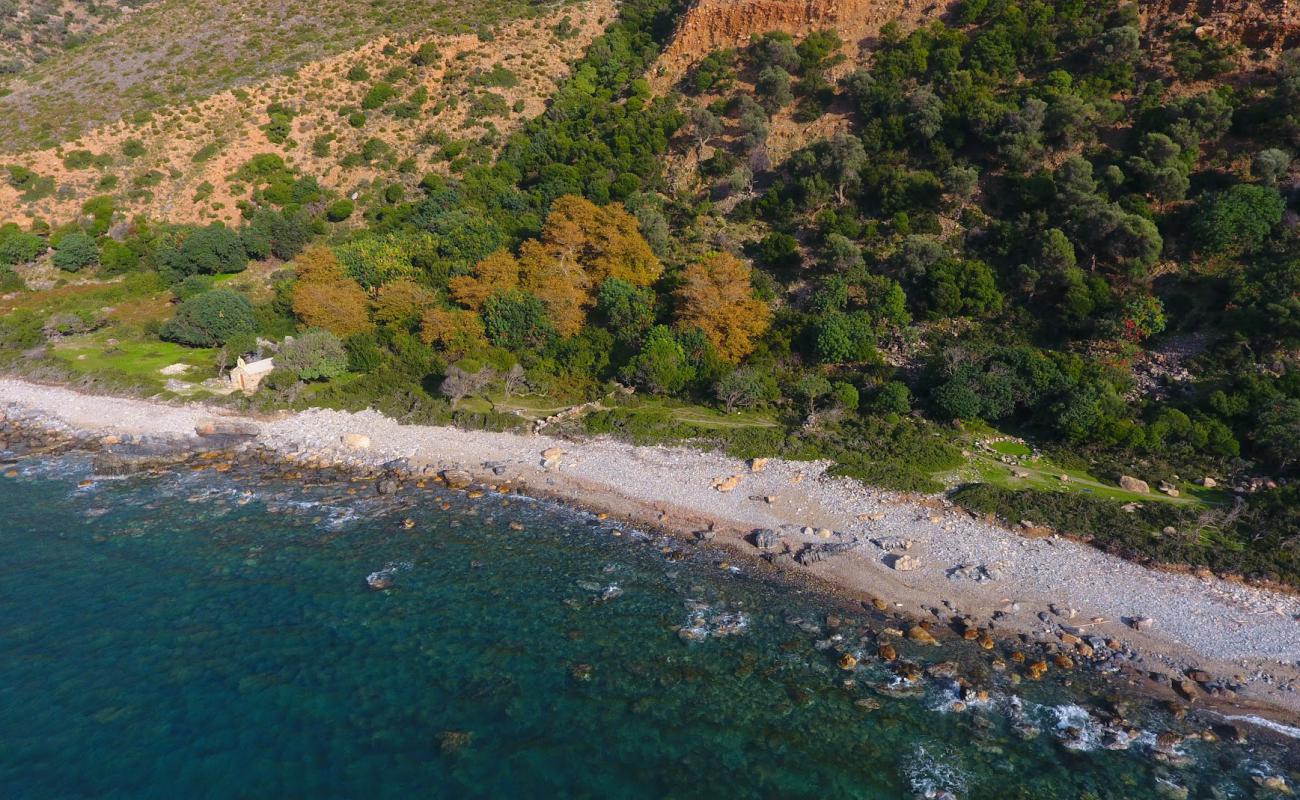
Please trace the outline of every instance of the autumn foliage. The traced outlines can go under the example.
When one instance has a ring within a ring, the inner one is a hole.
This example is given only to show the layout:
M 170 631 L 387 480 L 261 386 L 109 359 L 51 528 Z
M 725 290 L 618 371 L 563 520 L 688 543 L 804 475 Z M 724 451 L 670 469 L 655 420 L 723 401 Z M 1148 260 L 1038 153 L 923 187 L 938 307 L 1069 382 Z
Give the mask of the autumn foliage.
M 583 198 L 569 195 L 556 199 L 539 239 L 524 241 L 517 256 L 502 248 L 480 261 L 471 275 L 452 278 L 448 288 L 453 299 L 467 308 L 479 311 L 492 295 L 520 289 L 541 300 L 556 331 L 565 337 L 580 332 L 594 303 L 599 285 L 609 277 L 618 277 L 637 286 L 648 286 L 662 274 L 662 265 L 640 233 L 635 219 L 619 204 L 600 207 Z
M 329 248 L 323 246 L 306 249 L 294 262 L 298 278 L 293 290 L 292 305 L 294 313 L 307 327 L 322 328 L 343 337 L 372 330 L 369 299 L 359 285 L 346 276 L 342 266 Z
M 767 304 L 755 297 L 751 281 L 752 268 L 730 253 L 713 253 L 690 265 L 684 270 L 682 284 L 676 293 L 678 327 L 684 329 L 699 328 L 714 346 L 719 356 L 730 363 L 736 363 L 753 351 L 756 339 L 768 328 L 772 314 Z

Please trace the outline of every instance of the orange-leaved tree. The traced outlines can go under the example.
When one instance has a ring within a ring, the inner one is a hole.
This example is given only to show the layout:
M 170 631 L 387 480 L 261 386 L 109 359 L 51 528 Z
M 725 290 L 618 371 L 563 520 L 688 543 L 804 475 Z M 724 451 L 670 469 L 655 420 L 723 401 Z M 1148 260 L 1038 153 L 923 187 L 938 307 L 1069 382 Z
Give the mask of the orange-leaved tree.
M 421 320 L 421 338 L 426 344 L 434 345 L 454 357 L 461 356 L 486 344 L 486 339 L 483 321 L 476 312 L 463 309 L 447 309 L 434 307 L 425 310 Z
M 466 307 L 476 311 L 480 310 L 487 299 L 497 292 L 505 292 L 518 287 L 520 266 L 518 260 L 507 250 L 502 248 L 485 257 L 476 264 L 471 274 L 451 278 L 448 286 L 451 297 L 457 302 Z
M 523 241 L 517 257 L 502 248 L 480 261 L 471 274 L 451 279 L 448 292 L 456 302 L 477 312 L 493 294 L 521 289 L 537 297 L 546 308 L 549 321 L 560 334 L 568 337 L 581 331 L 602 282 L 614 276 L 637 286 L 648 286 L 662 274 L 662 265 L 637 227 L 636 219 L 618 204 L 601 207 L 581 197 L 566 195 L 555 200 L 544 224 L 540 239 Z
M 677 305 L 676 320 L 677 326 L 684 329 L 699 328 L 713 345 L 721 358 L 735 364 L 753 351 L 756 339 L 767 330 L 771 320 L 771 311 L 767 304 L 755 296 L 751 281 L 752 271 L 750 266 L 733 255 L 724 252 L 707 255 L 684 269 L 681 285 L 675 295 Z
M 374 319 L 381 324 L 408 328 L 419 321 L 423 312 L 437 302 L 437 296 L 433 291 L 407 278 L 401 278 L 384 284 L 378 289 L 374 303 Z
M 358 284 L 347 277 L 341 264 L 328 247 L 316 246 L 303 251 L 294 262 L 297 280 L 293 287 L 292 306 L 295 315 L 309 328 L 323 328 L 341 337 L 369 331 L 374 327 L 369 316 L 370 306 L 368 296 Z

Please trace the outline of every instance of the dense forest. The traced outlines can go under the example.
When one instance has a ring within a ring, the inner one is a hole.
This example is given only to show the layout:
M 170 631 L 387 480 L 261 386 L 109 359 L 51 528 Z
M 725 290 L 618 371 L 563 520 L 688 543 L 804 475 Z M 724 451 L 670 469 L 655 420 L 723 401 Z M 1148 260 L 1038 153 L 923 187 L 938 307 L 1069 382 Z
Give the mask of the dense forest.
M 210 350 L 215 369 L 274 352 L 278 367 L 250 405 L 374 407 L 401 419 L 511 429 L 525 421 L 506 401 L 524 396 L 547 408 L 603 399 L 581 429 L 651 441 L 690 440 L 743 455 L 835 460 L 837 473 L 899 490 L 942 491 L 969 508 L 1056 527 L 1124 555 L 1300 584 L 1300 368 L 1300 236 L 1290 155 L 1300 143 L 1300 52 L 1243 73 L 1234 48 L 1186 29 L 1157 49 L 1145 44 L 1136 6 L 1107 0 L 963 0 L 947 19 L 907 32 L 888 24 L 870 55 L 852 64 L 834 30 L 796 38 L 775 31 L 706 57 L 672 93 L 655 95 L 645 79 L 682 9 L 667 0 L 628 0 L 539 117 L 509 138 L 499 156 L 424 177 L 417 194 L 393 184 L 363 208 L 272 154 L 252 157 L 237 175 L 251 190 L 240 227 L 120 219 L 109 197 L 88 201 L 81 219 L 0 227 L 0 291 L 23 295 L 22 265 L 47 258 L 59 272 L 113 280 L 114 304 L 161 295 L 168 311 L 118 327 L 114 333 Z M 962 472 L 980 440 L 1020 438 L 1051 464 L 1112 483 L 1127 475 L 1167 488 L 1140 502 Z M 3 361 L 15 370 L 58 372 L 51 337 L 91 334 L 106 324 L 92 308 L 61 309 L 48 301 L 16 305 L 0 321 Z M 832 131 L 775 158 L 767 140 L 778 116 Z M 25 191 L 50 191 L 38 175 L 12 167 L 5 178 Z M 273 265 L 252 291 L 235 279 L 253 264 Z

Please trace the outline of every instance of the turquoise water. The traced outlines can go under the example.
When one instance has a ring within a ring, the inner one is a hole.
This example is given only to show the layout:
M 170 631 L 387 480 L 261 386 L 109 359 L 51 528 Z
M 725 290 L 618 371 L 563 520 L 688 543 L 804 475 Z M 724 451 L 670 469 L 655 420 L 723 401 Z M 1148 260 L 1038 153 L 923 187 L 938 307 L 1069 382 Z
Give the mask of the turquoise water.
M 892 677 L 861 634 L 886 623 L 718 565 L 717 553 L 664 554 L 670 541 L 615 531 L 614 525 L 530 501 L 413 490 L 383 501 L 366 484 L 352 497 L 336 486 L 294 486 L 207 472 L 79 484 L 90 473 L 84 458 L 20 464 L 21 476 L 0 481 L 0 796 L 7 798 L 392 797 L 789 797 L 1130 798 L 1174 796 L 1257 797 L 1256 777 L 1296 769 L 1281 744 L 1183 742 L 1172 757 L 1158 755 L 1153 735 L 1172 726 L 1184 733 L 1206 729 L 1208 721 L 1175 722 L 1138 705 L 1127 716 L 1145 731 L 1125 752 L 1101 749 L 1093 708 L 1104 703 L 1077 682 L 1011 686 L 978 648 L 900 649 L 924 665 L 952 657 L 992 698 L 965 711 L 951 711 L 952 685 L 926 677 L 917 696 L 892 697 L 872 687 Z M 824 624 L 828 612 L 847 617 L 840 631 L 864 656 L 854 672 L 840 670 Z M 366 576 L 386 570 L 393 588 L 372 591 Z

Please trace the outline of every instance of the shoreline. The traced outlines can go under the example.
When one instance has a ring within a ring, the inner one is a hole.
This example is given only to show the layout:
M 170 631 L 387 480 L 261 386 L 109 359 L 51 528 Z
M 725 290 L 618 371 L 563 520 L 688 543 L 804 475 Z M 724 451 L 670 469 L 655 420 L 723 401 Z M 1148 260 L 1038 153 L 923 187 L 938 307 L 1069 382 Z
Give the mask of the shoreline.
M 771 460 L 758 469 L 725 455 L 682 447 L 636 446 L 603 438 L 574 442 L 548 436 L 468 431 L 447 427 L 405 426 L 374 412 L 307 411 L 261 419 L 233 414 L 219 406 L 187 405 L 96 395 L 0 377 L 0 422 L 9 421 L 98 442 L 110 451 L 125 441 L 172 442 L 194 452 L 221 448 L 222 437 L 199 438 L 195 428 L 220 421 L 213 433 L 244 432 L 226 441 L 250 443 L 299 468 L 338 468 L 433 480 L 445 471 L 463 471 L 456 478 L 516 491 L 709 545 L 727 557 L 857 607 L 927 623 L 934 631 L 994 639 L 1093 666 L 1117 687 L 1269 729 L 1300 728 L 1300 597 L 1210 577 L 1149 569 L 1062 537 L 1029 539 L 973 516 L 939 498 L 902 496 L 824 474 L 828 464 Z M 757 528 L 776 532 L 776 545 L 760 550 L 751 535 Z M 1154 620 L 1150 629 L 1136 630 L 1125 621 L 1140 617 Z

